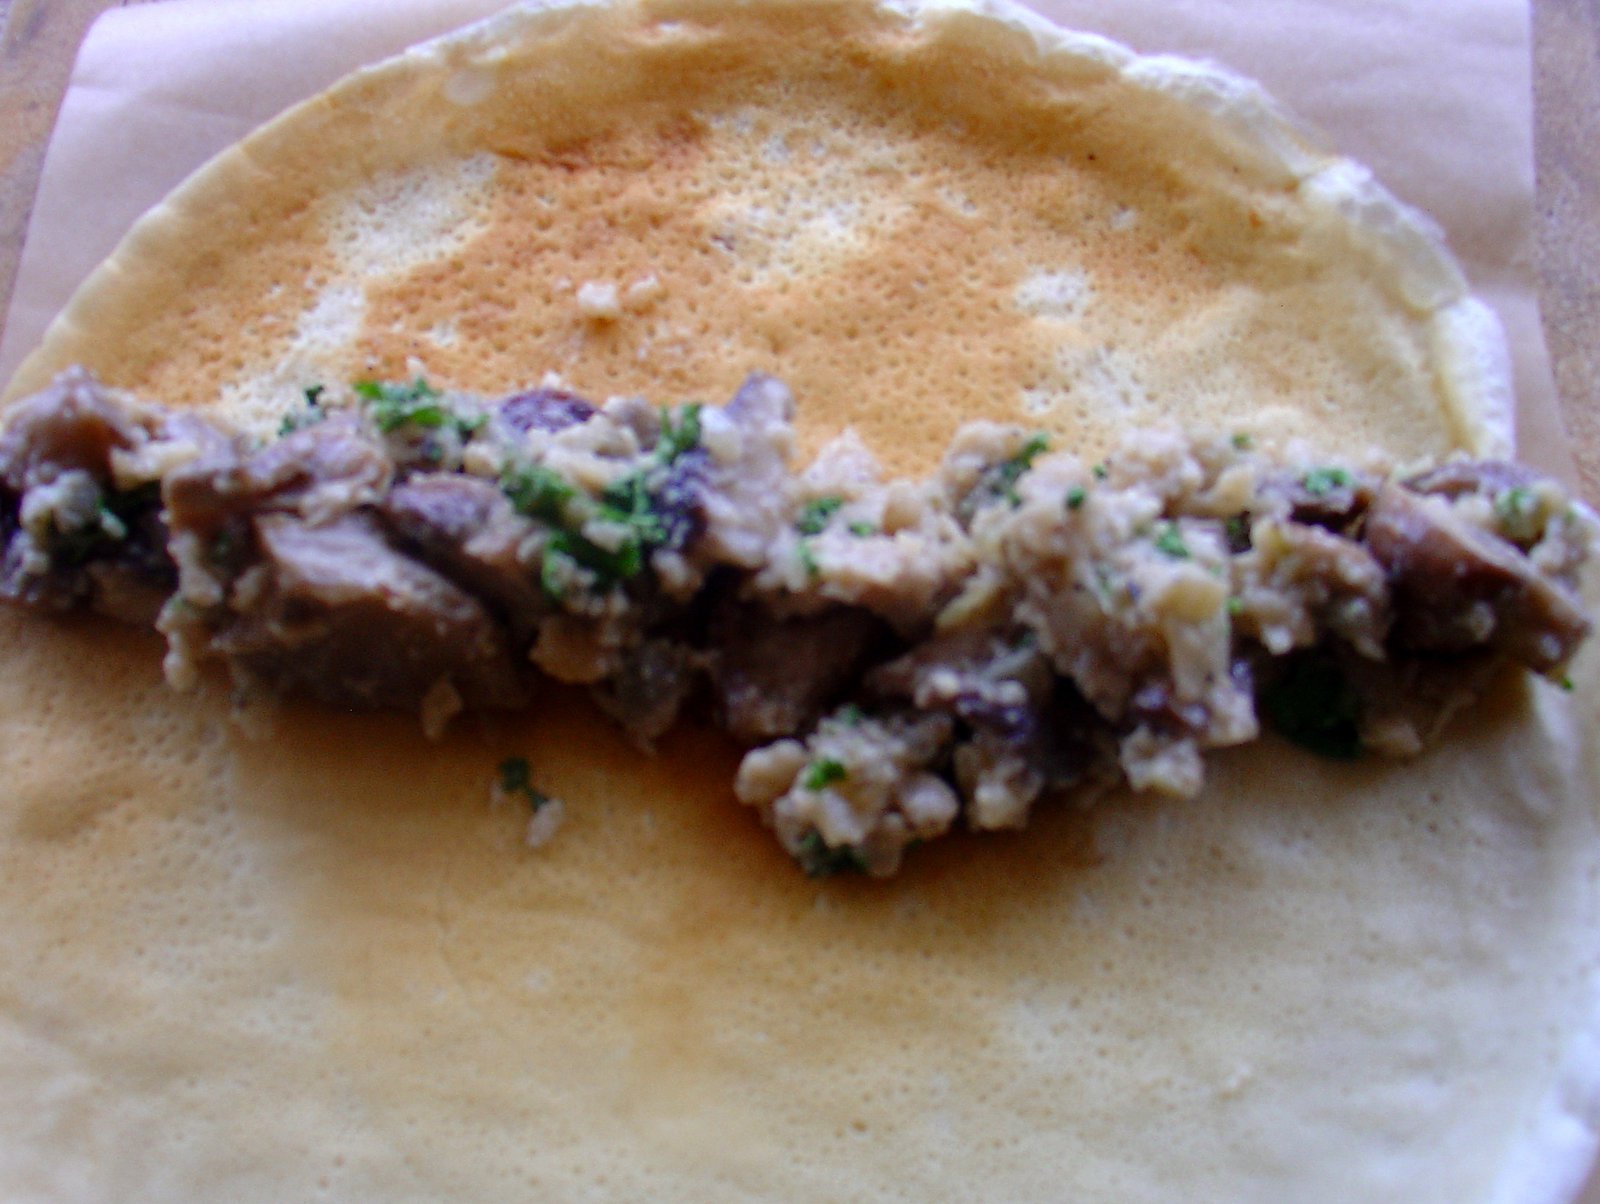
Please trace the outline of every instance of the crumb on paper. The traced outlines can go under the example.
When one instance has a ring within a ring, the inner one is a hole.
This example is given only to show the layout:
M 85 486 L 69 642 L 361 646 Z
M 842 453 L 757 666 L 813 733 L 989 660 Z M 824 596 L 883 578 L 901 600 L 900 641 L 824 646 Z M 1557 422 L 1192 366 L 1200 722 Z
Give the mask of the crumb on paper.
M 585 318 L 598 323 L 615 321 L 623 314 L 616 285 L 609 282 L 588 281 L 579 286 L 576 295 L 578 307 Z
M 496 807 L 514 802 L 531 806 L 532 812 L 525 830 L 524 840 L 528 847 L 538 849 L 550 841 L 565 819 L 565 806 L 561 800 L 547 795 L 535 788 L 532 783 L 530 765 L 526 757 L 511 757 L 501 762 L 496 779 L 491 789 L 491 801 Z
M 626 289 L 624 299 L 628 310 L 635 312 L 647 309 L 657 301 L 666 291 L 655 273 L 651 273 L 632 282 Z
M 540 848 L 550 841 L 565 819 L 565 807 L 561 800 L 553 798 L 547 798 L 544 804 L 538 807 L 527 823 L 524 840 L 528 847 L 536 849 Z

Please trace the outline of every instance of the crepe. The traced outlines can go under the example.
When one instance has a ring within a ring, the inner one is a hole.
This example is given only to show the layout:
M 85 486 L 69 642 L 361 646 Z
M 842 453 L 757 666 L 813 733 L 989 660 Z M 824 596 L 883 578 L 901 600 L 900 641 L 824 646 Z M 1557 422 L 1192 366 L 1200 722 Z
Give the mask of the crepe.
M 50 1198 L 199 1198 L 600 1196 L 1171 1199 L 1540 1199 L 1559 1189 L 1585 1154 L 1595 866 L 1592 654 L 1572 694 L 1517 682 L 1419 763 L 1332 768 L 1276 746 L 1220 759 L 1206 795 L 1189 805 L 1120 799 L 1088 817 L 1055 810 L 1024 834 L 930 851 L 895 885 L 799 879 L 727 796 L 736 751 L 690 729 L 647 761 L 579 703 L 552 692 L 538 713 L 425 744 L 403 722 L 292 712 L 265 743 L 237 735 L 218 696 L 169 697 L 147 639 L 4 614 L 4 957 L 0 1120 L 11 1134 L 0 1181 Z M 155 398 L 218 408 L 265 431 L 315 382 L 421 370 L 454 386 L 506 392 L 553 369 L 590 394 L 724 396 L 748 370 L 779 370 L 798 393 L 803 453 L 849 424 L 897 471 L 925 468 L 960 420 L 990 415 L 1047 427 L 1089 453 L 1130 424 L 1158 420 L 1285 426 L 1326 442 L 1379 442 L 1403 455 L 1506 448 L 1510 405 L 1498 333 L 1424 222 L 1293 128 L 1256 89 L 1224 74 L 1061 33 L 1018 11 L 809 5 L 570 6 L 517 12 L 351 78 L 218 159 L 134 230 L 8 387 L 15 396 L 72 360 Z M 521 848 L 522 815 L 484 804 L 494 764 L 523 753 L 571 818 L 546 849 Z

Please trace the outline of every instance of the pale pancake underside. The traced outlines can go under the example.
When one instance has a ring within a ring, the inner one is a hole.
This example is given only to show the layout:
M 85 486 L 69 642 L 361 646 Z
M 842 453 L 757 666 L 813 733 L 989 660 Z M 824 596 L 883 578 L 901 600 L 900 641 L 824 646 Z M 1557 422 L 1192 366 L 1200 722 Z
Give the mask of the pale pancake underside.
M 565 695 L 524 719 L 469 725 L 432 747 L 405 721 L 293 712 L 265 743 L 240 737 L 216 697 L 167 693 L 152 639 L 0 613 L 0 959 L 0 1184 L 12 1195 L 97 1200 L 578 1197 L 1444 1201 L 1553 1199 L 1587 1151 L 1585 1034 L 1592 1014 L 1596 850 L 1593 655 L 1573 697 L 1516 683 L 1417 764 L 1331 767 L 1275 744 L 1221 759 L 1196 803 L 1120 802 L 1088 818 L 1049 810 L 1028 833 L 922 850 L 895 883 L 803 880 L 729 795 L 735 750 L 688 730 L 647 760 Z M 794 384 L 809 445 L 850 422 L 896 467 L 922 467 L 966 417 L 1014 417 L 1096 448 L 1129 423 L 1174 416 L 1215 425 L 1291 424 L 1342 447 L 1373 439 L 1405 454 L 1506 446 L 1509 410 L 1500 336 L 1430 232 L 1350 163 L 1318 153 L 1249 84 L 1051 29 L 1013 9 L 690 4 L 518 11 L 362 73 L 293 111 L 205 169 L 133 230 L 10 385 L 15 396 L 74 359 L 127 387 L 271 426 L 304 384 L 422 367 L 449 385 L 500 391 L 556 371 L 587 392 L 722 397 L 752 368 Z M 519 844 L 524 816 L 486 805 L 494 763 L 516 752 L 570 809 L 557 840 L 535 853 Z M 615 286 L 618 316 L 584 312 L 583 284 Z

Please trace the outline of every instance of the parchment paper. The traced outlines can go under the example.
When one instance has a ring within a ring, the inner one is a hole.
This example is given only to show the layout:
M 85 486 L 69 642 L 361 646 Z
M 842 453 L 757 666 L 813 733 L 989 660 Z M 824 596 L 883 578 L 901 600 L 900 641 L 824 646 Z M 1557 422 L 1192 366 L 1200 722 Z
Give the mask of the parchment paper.
M 1259 80 L 1340 150 L 1368 164 L 1394 192 L 1438 219 L 1478 291 L 1498 309 L 1508 329 L 1517 374 L 1521 455 L 1557 472 L 1571 472 L 1539 321 L 1533 265 L 1533 174 L 1529 12 L 1523 0 L 1036 0 L 1033 6 L 1064 24 L 1101 32 L 1147 52 L 1171 52 L 1212 59 Z M 70 294 L 136 218 L 200 163 L 279 111 L 327 85 L 350 69 L 501 8 L 499 0 L 296 0 L 171 0 L 111 11 L 94 27 L 82 48 L 51 144 L 0 346 L 0 380 L 8 377 Z

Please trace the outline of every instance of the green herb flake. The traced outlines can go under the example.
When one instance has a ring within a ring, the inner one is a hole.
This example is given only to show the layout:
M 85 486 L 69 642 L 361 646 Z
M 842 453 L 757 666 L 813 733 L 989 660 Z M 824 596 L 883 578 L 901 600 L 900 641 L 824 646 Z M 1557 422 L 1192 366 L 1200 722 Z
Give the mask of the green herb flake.
M 844 500 L 841 496 L 831 495 L 814 499 L 804 506 L 796 523 L 797 530 L 804 536 L 815 536 L 822 532 L 831 518 L 844 504 Z
M 1243 612 L 1244 606 L 1243 600 L 1237 596 L 1230 596 L 1227 600 L 1226 605 L 1227 613 L 1231 616 L 1237 616 Z
M 824 757 L 811 762 L 803 773 L 801 781 L 804 788 L 813 791 L 819 791 L 831 784 L 845 779 L 848 775 L 848 771 L 844 764 L 836 759 Z
M 1253 438 L 1250 434 L 1239 432 L 1232 435 L 1230 439 L 1231 445 L 1235 450 L 1244 451 L 1250 450 L 1253 446 Z
M 1069 510 L 1076 511 L 1084 504 L 1088 492 L 1082 487 L 1072 487 L 1066 492 L 1064 500 L 1065 507 Z
M 508 796 L 522 795 L 536 811 L 548 803 L 550 799 L 532 785 L 530 764 L 526 757 L 511 757 L 502 761 L 499 767 L 499 787 L 502 793 Z
M 530 763 L 525 757 L 512 757 L 502 761 L 499 767 L 501 789 L 507 793 L 516 793 L 528 788 L 530 784 Z
M 663 413 L 662 435 L 656 449 L 658 455 L 663 462 L 670 463 L 686 452 L 698 446 L 701 438 L 701 413 L 703 408 L 700 403 L 689 403 Z
M 618 523 L 631 529 L 629 537 L 640 545 L 641 558 L 645 550 L 662 545 L 667 539 L 667 529 L 656 508 L 655 501 L 644 473 L 635 472 L 610 485 L 602 495 L 601 517 L 608 521 Z
M 558 604 L 564 600 L 566 577 L 573 564 L 570 558 L 557 551 L 547 548 L 540 565 L 540 586 L 547 599 Z
M 797 557 L 808 576 L 813 577 L 820 575 L 820 566 L 808 539 L 802 538 L 797 545 Z
M 978 509 L 994 501 L 1003 499 L 1014 508 L 1020 506 L 1022 500 L 1015 485 L 1032 466 L 1035 459 L 1049 448 L 1049 436 L 1041 431 L 1028 438 L 1013 455 L 986 468 L 968 494 L 962 499 L 958 508 L 958 516 L 965 520 L 971 519 Z
M 830 847 L 817 830 L 812 829 L 802 837 L 794 853 L 794 857 L 804 872 L 811 878 L 824 878 L 845 872 L 865 872 L 865 862 L 860 852 L 852 846 Z
M 576 488 L 554 471 L 542 465 L 532 464 L 510 465 L 502 472 L 500 487 L 514 508 L 523 515 L 538 518 L 551 523 L 563 522 L 567 504 L 578 495 Z
M 1569 693 L 1575 691 L 1575 685 L 1570 676 L 1564 675 L 1558 679 L 1556 684 L 1564 691 Z
M 428 429 L 439 429 L 445 425 L 446 413 L 442 407 L 436 405 L 418 406 L 384 428 L 388 430 L 404 423 Z
M 1106 480 L 1109 474 L 1109 470 L 1105 462 L 1101 462 L 1092 466 L 1091 473 L 1095 480 L 1100 481 Z
M 1324 497 L 1340 488 L 1348 487 L 1352 482 L 1351 474 L 1342 468 L 1332 467 L 1320 467 L 1308 471 L 1302 479 L 1302 485 L 1309 494 L 1316 497 Z
M 843 725 L 849 727 L 858 727 L 864 717 L 864 713 L 859 705 L 855 703 L 847 703 L 836 712 L 835 718 Z
M 320 405 L 320 398 L 326 390 L 324 385 L 317 384 L 302 389 L 305 408 L 285 414 L 280 423 L 277 434 L 281 439 L 299 430 L 321 421 L 327 415 Z
M 389 433 L 406 424 L 434 430 L 443 426 L 450 415 L 440 403 L 442 395 L 420 376 L 408 384 L 366 380 L 355 382 L 352 390 L 367 403 L 370 414 L 382 433 Z
M 1035 432 L 1026 442 L 1015 458 L 1020 461 L 1029 468 L 1035 458 L 1049 449 L 1049 436 L 1044 432 Z
M 1506 526 L 1519 526 L 1525 524 L 1535 510 L 1535 499 L 1532 491 L 1525 487 L 1517 486 L 1500 491 L 1494 499 L 1493 508 L 1498 519 Z
M 868 537 L 878 533 L 876 527 L 870 522 L 862 520 L 849 522 L 847 530 L 853 535 L 859 537 Z
M 554 533 L 548 543 L 546 553 L 547 560 L 552 554 L 565 557 L 594 574 L 602 584 L 608 584 L 635 576 L 642 571 L 644 563 L 644 548 L 635 534 L 629 532 L 615 549 L 603 547 L 572 531 L 561 530 Z
M 1190 551 L 1184 540 L 1177 523 L 1169 521 L 1161 524 L 1153 540 L 1156 549 L 1172 559 L 1182 560 L 1190 558 Z
M 1338 666 L 1323 657 L 1307 656 L 1291 660 L 1277 678 L 1263 689 L 1260 699 L 1261 713 L 1272 726 L 1289 740 L 1317 754 L 1336 760 L 1354 760 L 1362 754 L 1359 726 L 1361 700 Z
M 1250 530 L 1249 523 L 1243 515 L 1233 515 L 1224 520 L 1224 530 L 1230 550 L 1240 551 L 1250 548 Z
M 1021 505 L 1021 498 L 1014 486 L 1026 472 L 1030 470 L 1035 459 L 1049 448 L 1049 438 L 1044 432 L 1038 432 L 1031 436 L 1017 453 L 991 470 L 993 479 L 990 483 L 993 492 L 1004 498 L 1014 508 Z
M 1114 596 L 1116 587 L 1116 579 L 1112 571 L 1103 565 L 1094 565 L 1093 572 L 1094 593 L 1102 605 L 1109 605 Z
M 555 528 L 548 537 L 540 573 L 540 584 L 551 601 L 561 602 L 574 565 L 589 571 L 603 587 L 634 577 L 643 571 L 649 551 L 665 542 L 667 533 L 643 473 L 630 474 L 609 486 L 596 503 L 553 470 L 539 464 L 519 464 L 502 471 L 501 489 L 518 512 L 541 520 Z M 594 518 L 623 528 L 616 538 L 602 545 L 582 534 L 583 522 Z
M 64 529 L 53 521 L 48 538 L 48 554 L 55 563 L 69 567 L 79 567 L 109 551 L 111 546 L 125 542 L 130 532 L 129 524 L 135 521 L 140 511 L 159 505 L 159 483 L 151 482 L 126 491 L 113 491 L 101 495 L 93 518 L 80 526 Z

